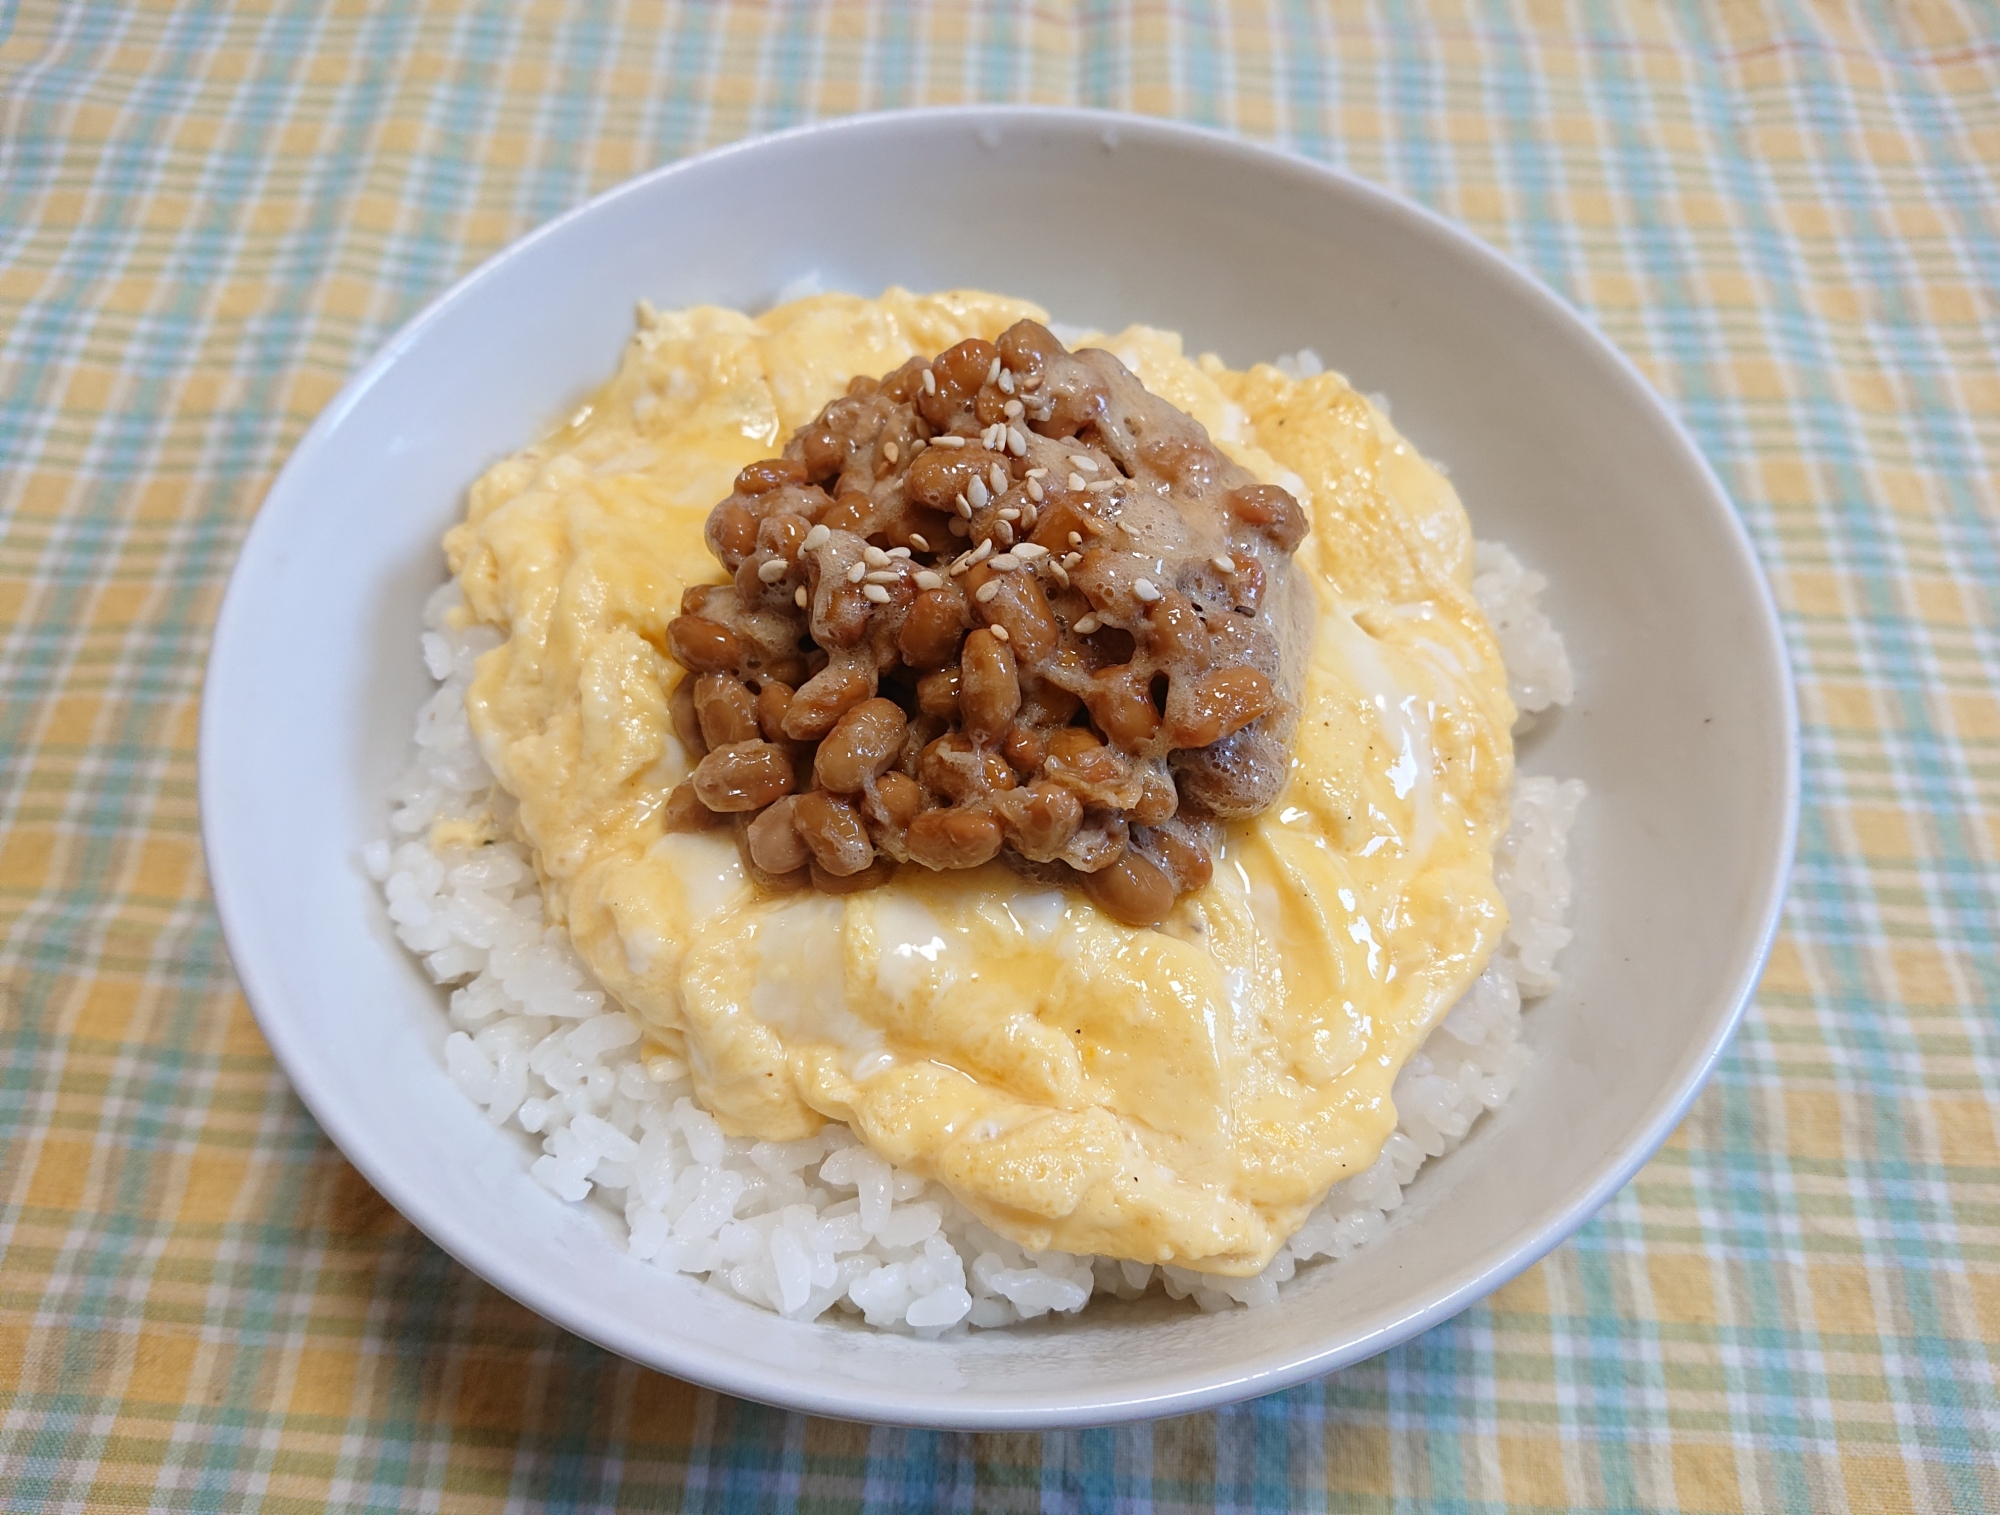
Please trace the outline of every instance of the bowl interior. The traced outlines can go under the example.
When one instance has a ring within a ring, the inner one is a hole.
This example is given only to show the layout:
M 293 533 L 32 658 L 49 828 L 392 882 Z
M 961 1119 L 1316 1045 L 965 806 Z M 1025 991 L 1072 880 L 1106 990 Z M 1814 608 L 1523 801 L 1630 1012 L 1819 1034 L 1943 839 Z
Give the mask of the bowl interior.
M 1072 112 L 969 110 L 862 119 L 750 143 L 633 182 L 521 242 L 431 307 L 346 389 L 297 450 L 250 535 L 218 629 L 201 735 L 204 826 L 223 923 L 246 991 L 291 1079 L 330 1135 L 395 1205 L 471 1268 L 562 1324 L 642 1362 L 740 1394 L 829 1414 L 961 1427 L 1072 1424 L 1169 1413 L 1273 1388 L 1372 1354 L 1470 1302 L 1567 1236 L 1665 1138 L 1726 1039 L 1766 950 L 1792 842 L 1793 702 L 1774 618 L 1747 543 L 1711 474 L 1634 372 L 1540 287 L 1438 220 L 1328 171 L 1187 129 Z M 386 828 L 385 788 L 402 764 L 425 678 L 416 653 L 420 603 L 443 573 L 437 543 L 472 479 L 613 369 L 639 300 L 759 307 L 808 272 L 832 288 L 985 286 L 1038 300 L 1064 322 L 1164 325 L 1237 364 L 1311 345 L 1363 389 L 1387 393 L 1405 432 L 1448 465 L 1481 537 L 1504 540 L 1552 582 L 1546 599 L 1577 664 L 1579 698 L 1522 750 L 1523 770 L 1584 778 L 1592 790 L 1572 843 L 1577 896 L 1562 988 L 1527 1017 L 1533 1063 L 1518 1092 L 1451 1160 L 1425 1169 L 1387 1239 L 1336 1267 L 1311 1270 L 1277 1307 L 1205 1317 L 1157 1304 L 1094 1306 L 1081 1320 L 929 1345 L 843 1327 L 793 1325 L 631 1259 L 591 1211 L 563 1206 L 528 1179 L 522 1138 L 489 1129 L 442 1075 L 440 994 L 396 944 L 357 852 Z

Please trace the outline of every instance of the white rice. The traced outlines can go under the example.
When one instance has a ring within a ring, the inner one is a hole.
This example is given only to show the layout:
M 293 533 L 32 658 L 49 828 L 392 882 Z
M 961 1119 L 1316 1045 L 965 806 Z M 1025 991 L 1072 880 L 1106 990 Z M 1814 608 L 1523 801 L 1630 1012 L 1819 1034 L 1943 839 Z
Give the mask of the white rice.
M 426 839 L 437 820 L 480 822 L 504 801 L 473 740 L 463 701 L 476 656 L 499 641 L 491 628 L 451 631 L 447 618 L 460 593 L 451 582 L 429 601 L 422 651 L 439 687 L 419 712 L 415 763 L 393 789 L 392 840 L 370 843 L 363 860 L 383 889 L 399 936 L 439 983 L 452 985 L 445 1056 L 450 1079 L 498 1125 L 514 1125 L 541 1140 L 531 1174 L 562 1200 L 603 1202 L 623 1214 L 631 1252 L 799 1321 L 837 1316 L 927 1337 L 961 1326 L 990 1327 L 1083 1307 L 1095 1291 L 1133 1298 L 1156 1286 L 1207 1311 L 1270 1303 L 1303 1262 L 1344 1256 L 1381 1235 L 1420 1165 L 1457 1147 L 1480 1114 L 1508 1099 L 1528 1057 L 1519 1040 L 1522 1003 L 1555 987 L 1554 959 L 1569 939 L 1566 835 L 1585 791 L 1581 782 L 1520 777 L 1495 865 L 1512 922 L 1490 965 L 1402 1070 L 1393 1090 L 1399 1123 L 1373 1167 L 1335 1186 L 1263 1274 L 1245 1280 L 1056 1252 L 1030 1254 L 981 1225 L 941 1187 L 892 1167 L 836 1124 L 804 1142 L 768 1143 L 728 1137 L 694 1099 L 684 1063 L 657 1054 L 643 1059 L 641 1024 L 607 999 L 560 929 L 548 926 L 527 849 L 513 840 L 434 851 Z M 1515 701 L 1526 714 L 1568 701 L 1574 685 L 1562 643 L 1535 602 L 1544 583 L 1499 546 L 1479 545 L 1475 591 L 1500 637 Z

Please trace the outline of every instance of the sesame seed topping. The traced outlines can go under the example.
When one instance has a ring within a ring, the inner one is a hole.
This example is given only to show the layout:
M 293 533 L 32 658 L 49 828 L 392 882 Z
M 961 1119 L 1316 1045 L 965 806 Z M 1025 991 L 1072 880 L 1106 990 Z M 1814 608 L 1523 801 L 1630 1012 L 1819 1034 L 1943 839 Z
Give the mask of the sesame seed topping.
M 1003 413 L 1010 419 L 1017 419 L 1024 413 L 1024 406 L 1017 398 L 1006 402 L 1003 408 Z
M 864 583 L 882 585 L 893 584 L 898 580 L 899 576 L 893 569 L 873 570 L 864 576 Z
M 902 559 L 908 559 L 912 556 L 910 546 L 899 546 L 886 550 L 886 557 L 891 560 Z M 913 543 L 919 539 L 913 538 Z
M 1031 499 L 1039 503 L 1046 498 L 1045 491 L 1039 479 L 1030 477 L 1024 484 L 1025 491 Z
M 1093 613 L 1087 613 L 1075 623 L 1073 629 L 1077 634 L 1087 636 L 1094 633 L 1101 628 L 1102 623 L 1099 617 Z
M 1147 578 L 1141 577 L 1134 581 L 1133 592 L 1140 601 L 1150 604 L 1159 601 L 1162 597 L 1161 591 Z
M 1007 430 L 1007 447 L 1009 452 L 1018 457 L 1025 457 L 1027 450 L 1027 441 L 1026 436 L 1018 427 L 1010 426 Z
M 1014 556 L 1023 561 L 1030 561 L 1047 555 L 1048 549 L 1035 543 L 1023 543 L 1014 550 Z
M 1086 490 L 1093 493 L 1104 493 L 1117 487 L 1118 480 L 1098 480 L 1085 485 Z
M 994 556 L 990 561 L 990 565 L 995 571 L 1004 572 L 1012 570 L 1020 566 L 1020 559 L 1011 552 L 1004 552 Z
M 954 516 L 947 523 L 947 528 L 954 537 L 963 537 L 967 535 L 969 529 L 965 521 Z
M 962 449 L 965 445 L 965 438 L 950 435 L 941 435 L 931 439 L 931 445 L 936 446 L 955 449 Z
M 1027 469 L 1025 477 L 1038 480 L 1046 478 L 1049 472 L 1047 467 L 1037 467 Z
M 1011 394 L 1015 391 L 1015 385 L 1012 373 L 1003 369 L 998 382 L 1002 391 Z
M 1224 574 L 1233 574 L 1237 571 L 1234 559 L 1228 553 L 1218 553 L 1211 560 L 1214 566 Z
M 801 585 L 795 592 L 794 601 L 798 608 L 805 609 L 809 607 L 810 599 L 807 589 Z
M 937 384 L 934 372 L 928 368 L 922 371 L 921 382 L 923 390 L 928 394 L 935 394 L 937 390 Z
M 995 624 L 988 628 L 995 639 L 1004 644 L 1010 640 L 1010 634 L 1004 625 Z
M 830 539 L 831 533 L 830 528 L 823 524 L 818 524 L 809 529 L 803 544 L 805 550 L 815 550 L 825 545 Z
M 884 444 L 882 451 L 884 458 L 892 465 L 898 463 L 900 456 L 900 451 L 896 443 L 892 441 Z
M 949 576 L 955 578 L 964 574 L 971 566 L 969 554 L 962 554 L 952 564 L 948 570 Z
M 1099 471 L 1099 465 L 1095 460 L 1087 455 L 1079 454 L 1073 454 L 1068 457 L 1069 464 L 1086 473 L 1095 473 Z
M 975 512 L 984 509 L 990 500 L 990 493 L 984 481 L 975 476 L 966 487 L 965 498 Z
M 867 565 L 872 568 L 878 568 L 885 567 L 889 560 L 888 555 L 880 548 L 871 544 L 864 546 L 862 556 Z
M 1052 572 L 1062 587 L 1067 588 L 1070 584 L 1070 579 L 1067 571 L 1061 563 L 1052 561 L 1050 565 Z
M 976 564 L 984 561 L 993 554 L 992 540 L 988 539 L 979 544 L 972 552 L 970 562 Z
M 1073 568 L 1079 565 L 1082 559 L 1082 553 L 1078 551 L 1072 551 L 1064 555 L 1061 561 L 1065 567 Z
M 920 589 L 927 590 L 935 590 L 943 587 L 945 581 L 943 577 L 931 570 L 921 570 L 915 576 L 915 582 Z
M 928 552 L 931 550 L 928 540 L 920 534 L 912 533 L 909 540 L 911 547 L 918 551 Z
M 1022 511 L 1021 520 L 1024 528 L 1032 530 L 1038 518 L 1038 511 L 1034 505 L 1030 504 Z
M 1039 387 L 1042 381 L 1039 374 L 1028 376 L 1020 381 L 1020 387 L 1024 392 L 1033 390 Z
M 912 458 L 927 445 L 925 439 L 920 437 L 911 439 L 908 450 Z
M 959 516 L 963 519 L 969 520 L 972 514 L 972 509 L 970 504 L 963 493 L 955 496 L 954 505 Z
M 1017 521 L 1021 519 L 1021 513 L 1019 509 L 1012 507 L 1007 507 L 997 512 L 997 519 L 1004 521 Z
M 988 476 L 992 493 L 997 496 L 1007 491 L 1009 481 L 1007 473 L 1003 465 L 997 462 L 990 466 Z
M 1082 520 L 1083 531 L 1092 537 L 1101 536 L 1106 529 L 1104 523 L 1093 516 L 1086 516 Z
M 1077 531 L 1072 531 L 1067 534 L 1067 541 L 1073 547 L 1081 547 L 1083 538 L 1081 533 Z
M 1085 481 L 1080 473 L 1072 472 L 1068 475 L 1067 484 L 1070 489 L 1082 491 L 1085 486 Z
M 878 583 L 869 583 L 864 585 L 862 591 L 865 597 L 871 602 L 878 605 L 888 603 L 890 599 L 890 594 L 887 588 Z
M 994 535 L 1004 546 L 1013 543 L 1015 539 L 1015 532 L 1011 522 L 1004 520 L 997 520 L 994 529 Z
M 783 558 L 772 558 L 758 567 L 757 576 L 764 584 L 773 584 L 786 575 L 789 565 Z
M 868 570 L 865 562 L 857 561 L 847 570 L 846 578 L 849 583 L 860 583 Z
M 999 594 L 1000 584 L 999 580 L 989 580 L 976 591 L 974 597 L 977 602 L 983 604 L 989 603 Z
M 987 384 L 996 384 L 1002 369 L 1002 364 L 1000 358 L 996 356 L 991 362 L 986 379 Z

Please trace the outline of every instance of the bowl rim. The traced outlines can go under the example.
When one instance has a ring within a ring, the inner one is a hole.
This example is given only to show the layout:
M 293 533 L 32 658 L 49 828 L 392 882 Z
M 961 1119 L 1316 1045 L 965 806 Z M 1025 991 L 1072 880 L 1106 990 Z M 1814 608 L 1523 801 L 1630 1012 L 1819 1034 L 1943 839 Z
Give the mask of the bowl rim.
M 217 915 L 234 970 L 255 1018 L 292 1087 L 331 1142 L 412 1225 L 477 1276 L 546 1319 L 612 1352 L 711 1389 L 786 1409 L 847 1420 L 957 1429 L 1048 1429 L 1110 1424 L 1188 1413 L 1279 1390 L 1375 1356 L 1460 1312 L 1537 1262 L 1571 1236 L 1659 1150 L 1702 1090 L 1745 1013 L 1775 942 L 1796 850 L 1800 803 L 1800 752 L 1796 683 L 1774 595 L 1747 529 L 1706 457 L 1645 376 L 1593 323 L 1510 257 L 1438 213 L 1343 169 L 1224 131 L 1131 113 L 1048 105 L 958 105 L 856 113 L 745 138 L 664 164 L 616 184 L 525 233 L 464 274 L 402 325 L 342 387 L 296 444 L 247 530 L 219 610 L 205 667 L 197 765 L 201 833 Z M 1497 1242 L 1474 1263 L 1420 1291 L 1409 1309 L 1388 1313 L 1335 1343 L 1305 1342 L 1278 1361 L 1207 1367 L 1169 1378 L 1158 1390 L 1112 1397 L 1004 1394 L 904 1397 L 856 1383 L 782 1380 L 719 1352 L 668 1337 L 682 1352 L 660 1352 L 661 1337 L 615 1326 L 516 1266 L 472 1227 L 422 1212 L 417 1197 L 383 1164 L 315 1077 L 310 1050 L 277 1012 L 239 904 L 239 884 L 216 862 L 226 854 L 218 828 L 228 801 L 218 769 L 225 717 L 214 692 L 227 686 L 238 647 L 250 633 L 247 587 L 285 529 L 283 501 L 312 458 L 371 388 L 451 310 L 508 264 L 612 203 L 718 161 L 774 150 L 807 137 L 863 135 L 893 122 L 908 127 L 990 128 L 1025 123 L 1150 138 L 1161 144 L 1240 155 L 1265 172 L 1278 171 L 1367 202 L 1416 236 L 1443 240 L 1485 268 L 1535 311 L 1609 359 L 1695 472 L 1755 590 L 1761 639 L 1751 652 L 1781 689 L 1782 807 L 1779 843 L 1755 868 L 1757 931 L 1728 980 L 1726 1012 L 1716 1017 L 1678 1086 L 1667 1089 L 1597 1174 L 1521 1239 Z

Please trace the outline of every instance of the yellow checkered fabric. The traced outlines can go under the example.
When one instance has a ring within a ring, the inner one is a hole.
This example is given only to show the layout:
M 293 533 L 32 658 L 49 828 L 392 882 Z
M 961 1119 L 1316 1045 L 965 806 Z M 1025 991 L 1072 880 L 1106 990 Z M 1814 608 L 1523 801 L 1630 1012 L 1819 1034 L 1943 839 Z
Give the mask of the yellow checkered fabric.
M 0 6 L 0 1030 L 0 1503 L 14 1509 L 479 1508 L 1333 1510 L 1979 1510 L 2000 1507 L 2000 698 L 2000 11 L 1988 0 L 1383 1 L 1043 0 L 1031 5 L 270 0 L 174 4 L 38 3 Z M 1081 102 L 1216 124 L 1352 168 L 1457 218 L 1590 314 L 1672 399 L 1733 493 L 1775 583 L 1802 686 L 1806 795 L 1799 867 L 1776 956 L 1739 1042 L 1670 1146 L 1572 1243 L 1498 1295 L 1405 1347 L 1319 1383 L 1223 1412 L 1113 1431 L 980 1437 L 814 1423 L 684 1387 L 564 1336 L 453 1265 L 377 1198 L 321 1137 L 277 1072 L 230 976 L 201 871 L 192 773 L 200 664 L 236 544 L 287 449 L 369 351 L 445 283 L 539 221 L 638 170 L 749 133 L 843 111 L 962 100 Z

